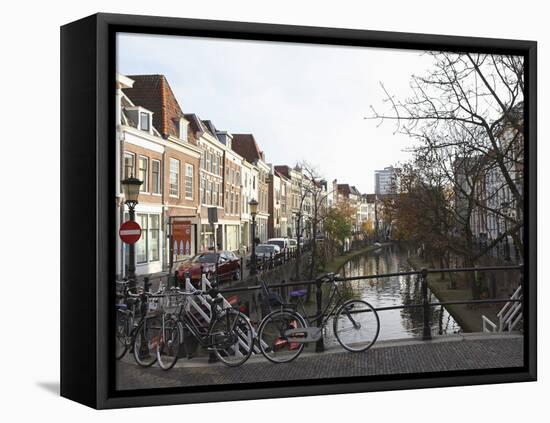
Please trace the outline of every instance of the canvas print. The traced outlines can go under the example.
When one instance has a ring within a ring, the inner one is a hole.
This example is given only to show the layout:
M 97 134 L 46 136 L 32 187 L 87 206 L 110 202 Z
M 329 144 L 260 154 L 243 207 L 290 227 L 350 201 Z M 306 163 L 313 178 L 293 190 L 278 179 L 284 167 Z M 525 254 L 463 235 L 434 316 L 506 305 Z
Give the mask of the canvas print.
M 408 50 L 127 33 L 116 34 L 116 199 L 116 262 L 113 335 L 116 390 L 125 391 L 156 388 L 217 389 L 260 383 L 279 386 L 321 380 L 353 381 L 384 377 L 514 369 L 524 367 L 523 270 L 525 248 L 524 57 L 487 53 Z

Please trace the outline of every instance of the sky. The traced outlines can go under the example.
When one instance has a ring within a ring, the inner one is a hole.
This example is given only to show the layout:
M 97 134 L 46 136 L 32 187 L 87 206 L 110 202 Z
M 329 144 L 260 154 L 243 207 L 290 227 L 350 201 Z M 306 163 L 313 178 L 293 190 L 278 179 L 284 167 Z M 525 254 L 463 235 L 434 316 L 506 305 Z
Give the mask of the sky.
M 389 49 L 216 39 L 175 36 L 135 34 L 119 34 L 117 38 L 117 72 L 124 74 L 164 74 L 185 113 L 195 113 L 202 119 L 212 120 L 217 129 L 237 133 L 253 133 L 268 163 L 291 165 L 305 161 L 316 169 L 317 173 L 328 180 L 354 185 L 363 193 L 374 193 L 374 170 L 407 161 L 410 155 L 406 150 L 414 141 L 404 135 L 395 133 L 395 123 L 363 119 L 371 113 L 371 106 L 383 111 L 388 109 L 381 82 L 391 94 L 402 100 L 411 94 L 409 85 L 412 74 L 422 75 L 431 67 L 432 59 L 423 52 Z

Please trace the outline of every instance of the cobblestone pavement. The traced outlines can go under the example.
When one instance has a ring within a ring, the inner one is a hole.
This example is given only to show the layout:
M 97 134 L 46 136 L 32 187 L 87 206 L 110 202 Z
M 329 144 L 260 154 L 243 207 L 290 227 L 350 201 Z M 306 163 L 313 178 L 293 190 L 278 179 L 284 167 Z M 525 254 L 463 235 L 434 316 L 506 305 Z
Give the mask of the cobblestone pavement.
M 117 363 L 117 389 L 128 389 L 174 387 L 273 381 L 300 380 L 305 379 L 398 374 L 511 367 L 523 366 L 523 337 L 519 335 L 472 335 L 442 337 L 430 342 L 411 340 L 380 342 L 364 353 L 350 353 L 339 349 L 317 354 L 313 353 L 304 353 L 293 362 L 284 364 L 272 364 L 261 356 L 254 356 L 241 367 L 229 368 L 220 363 L 208 364 L 204 359 L 180 360 L 172 370 L 164 371 L 157 367 L 141 368 L 128 356 Z

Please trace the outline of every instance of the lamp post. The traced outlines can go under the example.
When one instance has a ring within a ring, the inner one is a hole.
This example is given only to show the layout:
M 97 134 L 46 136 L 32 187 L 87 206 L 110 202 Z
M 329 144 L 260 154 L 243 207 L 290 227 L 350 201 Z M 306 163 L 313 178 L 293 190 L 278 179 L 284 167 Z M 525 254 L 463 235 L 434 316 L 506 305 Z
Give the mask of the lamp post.
M 142 181 L 132 176 L 121 181 L 122 188 L 125 199 L 125 204 L 127 205 L 129 212 L 129 221 L 135 221 L 135 207 L 138 203 L 138 197 Z M 135 260 L 135 244 L 129 244 L 129 260 L 127 273 L 127 277 L 130 282 L 130 287 L 136 287 Z
M 249 201 L 250 210 L 250 214 L 252 217 L 252 241 L 251 260 L 251 264 L 250 275 L 254 277 L 257 273 L 256 250 L 255 251 L 256 237 L 256 217 L 258 209 L 258 203 L 254 198 Z
M 505 215 L 504 220 L 505 242 L 505 256 L 504 260 L 506 261 L 510 261 L 511 260 L 510 255 L 510 249 L 507 230 L 507 224 L 509 209 L 509 203 L 507 202 L 503 202 L 502 201 L 501 206 L 503 209 L 503 214 Z

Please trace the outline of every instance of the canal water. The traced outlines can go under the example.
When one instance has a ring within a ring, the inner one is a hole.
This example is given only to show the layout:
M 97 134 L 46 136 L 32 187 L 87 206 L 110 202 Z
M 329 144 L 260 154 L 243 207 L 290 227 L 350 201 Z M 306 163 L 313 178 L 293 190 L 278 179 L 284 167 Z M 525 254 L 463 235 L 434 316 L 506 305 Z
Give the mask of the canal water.
M 344 288 L 346 296 L 363 299 L 369 303 L 375 308 L 422 303 L 420 280 L 415 274 L 411 276 L 402 276 L 379 278 L 346 282 Z M 409 271 L 413 270 L 407 260 L 408 256 L 414 252 L 405 247 L 396 245 L 390 245 L 368 253 L 352 258 L 339 272 L 342 277 L 349 277 L 363 275 L 371 275 Z M 422 308 L 408 308 L 404 309 L 386 310 L 379 311 L 380 325 L 380 332 L 378 340 L 386 340 L 406 338 L 421 337 L 423 329 L 423 313 Z M 432 335 L 458 333 L 462 329 L 445 308 L 441 307 L 431 307 L 431 315 Z M 325 341 L 328 346 L 337 342 L 332 333 L 332 328 L 327 327 L 325 335 Z M 430 301 L 434 302 L 438 300 L 429 290 Z

